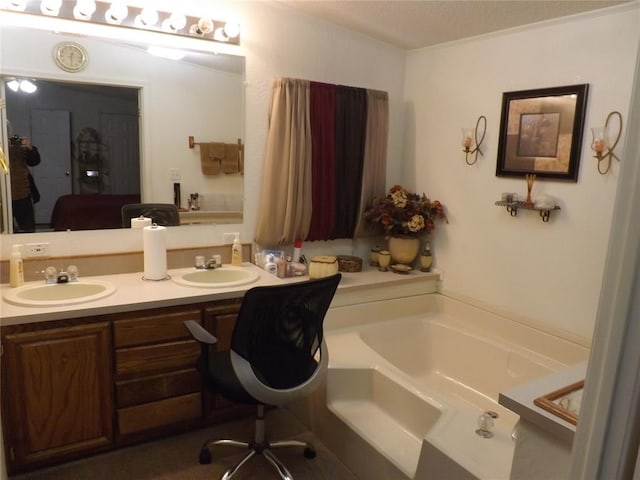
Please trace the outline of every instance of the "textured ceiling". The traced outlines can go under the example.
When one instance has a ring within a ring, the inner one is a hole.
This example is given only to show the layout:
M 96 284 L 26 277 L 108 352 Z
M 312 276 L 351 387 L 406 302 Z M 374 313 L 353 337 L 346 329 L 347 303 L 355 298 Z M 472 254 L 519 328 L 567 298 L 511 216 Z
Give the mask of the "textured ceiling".
M 405 49 L 414 49 L 479 35 L 532 23 L 626 3 L 631 0 L 410 0 L 380 0 L 376 1 L 364 0 L 280 0 L 281 3 L 301 12 L 362 33 Z

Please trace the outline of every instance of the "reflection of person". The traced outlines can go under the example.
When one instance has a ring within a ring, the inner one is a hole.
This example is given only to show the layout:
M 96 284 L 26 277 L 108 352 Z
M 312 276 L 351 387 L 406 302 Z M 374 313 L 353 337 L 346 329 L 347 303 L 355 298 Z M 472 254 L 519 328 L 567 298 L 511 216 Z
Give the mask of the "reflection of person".
M 37 148 L 33 146 L 28 138 L 22 138 L 17 135 L 10 137 L 9 155 L 13 214 L 15 233 L 35 232 L 35 216 L 32 198 L 32 193 L 29 166 L 34 166 L 39 164 L 41 160 Z

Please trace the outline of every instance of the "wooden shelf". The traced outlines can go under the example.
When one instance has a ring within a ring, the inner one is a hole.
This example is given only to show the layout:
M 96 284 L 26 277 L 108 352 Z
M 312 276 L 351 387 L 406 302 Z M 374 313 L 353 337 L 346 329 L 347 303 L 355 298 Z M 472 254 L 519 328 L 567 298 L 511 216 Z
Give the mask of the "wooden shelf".
M 495 204 L 497 206 L 501 206 L 505 207 L 508 213 L 513 217 L 517 216 L 518 211 L 519 209 L 526 210 L 538 211 L 541 217 L 543 222 L 548 222 L 552 211 L 559 211 L 560 207 L 556 205 L 552 208 L 543 208 L 532 206 L 525 205 L 525 202 L 521 201 L 508 202 L 506 201 L 496 201 Z

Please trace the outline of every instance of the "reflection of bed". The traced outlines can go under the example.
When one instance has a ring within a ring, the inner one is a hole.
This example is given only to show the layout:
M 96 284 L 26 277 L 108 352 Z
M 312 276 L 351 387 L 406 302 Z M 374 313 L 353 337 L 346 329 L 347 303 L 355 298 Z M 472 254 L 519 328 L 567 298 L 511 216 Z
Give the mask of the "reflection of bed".
M 72 194 L 59 197 L 54 207 L 51 218 L 51 228 L 56 231 L 65 230 L 81 230 L 98 229 L 121 228 L 122 223 L 121 216 L 121 210 L 123 205 L 140 202 L 140 195 L 79 194 Z

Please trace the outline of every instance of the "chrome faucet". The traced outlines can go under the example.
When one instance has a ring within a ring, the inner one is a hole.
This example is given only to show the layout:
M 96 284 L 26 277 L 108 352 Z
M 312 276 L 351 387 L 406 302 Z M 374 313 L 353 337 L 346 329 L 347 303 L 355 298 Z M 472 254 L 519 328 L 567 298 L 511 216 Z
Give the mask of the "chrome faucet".
M 196 269 L 214 269 L 218 268 L 222 266 L 221 258 L 220 255 L 212 255 L 211 258 L 205 261 L 203 257 L 196 257 Z
M 47 267 L 44 272 L 45 274 L 45 283 L 50 284 L 76 282 L 78 281 L 78 268 L 74 265 L 69 265 L 66 270 L 66 271 L 61 268 L 59 272 L 55 267 L 51 266 Z

